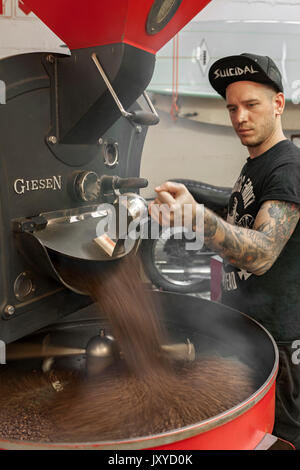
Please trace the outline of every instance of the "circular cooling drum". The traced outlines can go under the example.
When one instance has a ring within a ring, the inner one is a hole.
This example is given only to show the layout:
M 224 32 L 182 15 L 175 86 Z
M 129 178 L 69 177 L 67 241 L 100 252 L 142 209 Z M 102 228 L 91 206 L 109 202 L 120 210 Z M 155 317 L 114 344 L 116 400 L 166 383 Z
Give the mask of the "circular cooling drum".
M 264 437 L 266 433 L 272 433 L 275 410 L 275 383 L 278 367 L 278 353 L 276 345 L 272 337 L 263 327 L 246 315 L 217 303 L 192 296 L 160 292 L 154 293 L 162 307 L 162 316 L 172 342 L 185 342 L 187 338 L 194 344 L 197 356 L 218 355 L 224 358 L 233 357 L 250 367 L 255 379 L 255 390 L 246 400 L 218 415 L 192 425 L 155 435 L 109 442 L 63 443 L 29 442 L 4 440 L 0 441 L 0 449 L 115 449 L 119 450 L 146 449 L 190 450 L 197 449 L 213 450 L 224 449 L 254 449 Z M 68 317 L 63 321 L 47 330 L 50 334 L 55 336 L 67 346 L 85 348 L 89 338 L 98 333 L 100 325 L 92 306 Z M 81 361 L 76 357 L 77 365 Z

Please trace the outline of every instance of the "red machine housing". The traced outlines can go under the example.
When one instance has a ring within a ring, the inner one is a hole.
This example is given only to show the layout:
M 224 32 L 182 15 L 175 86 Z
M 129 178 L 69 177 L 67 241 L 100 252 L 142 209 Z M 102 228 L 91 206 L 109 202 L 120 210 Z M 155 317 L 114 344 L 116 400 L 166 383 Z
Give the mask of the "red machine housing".
M 154 35 L 148 34 L 145 27 L 150 10 L 155 2 L 151 0 L 112 0 L 108 1 L 90 0 L 85 1 L 63 0 L 23 0 L 23 4 L 33 12 L 60 38 L 65 42 L 70 49 L 78 49 L 122 42 L 155 54 L 167 42 L 210 2 L 210 0 L 191 0 L 183 2 L 178 2 L 178 9 L 168 23 L 161 31 Z M 166 4 L 176 3 L 167 0 Z

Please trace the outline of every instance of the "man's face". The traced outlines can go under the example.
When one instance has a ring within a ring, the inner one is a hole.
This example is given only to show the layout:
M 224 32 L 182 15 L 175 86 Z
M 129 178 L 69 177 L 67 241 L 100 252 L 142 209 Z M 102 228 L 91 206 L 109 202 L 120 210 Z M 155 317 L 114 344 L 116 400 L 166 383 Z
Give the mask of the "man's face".
M 276 98 L 276 92 L 261 84 L 248 81 L 241 81 L 230 84 L 227 88 L 226 95 L 227 108 L 229 112 L 232 124 L 243 145 L 250 147 L 257 147 L 269 139 L 274 134 L 276 127 L 276 119 L 278 104 Z

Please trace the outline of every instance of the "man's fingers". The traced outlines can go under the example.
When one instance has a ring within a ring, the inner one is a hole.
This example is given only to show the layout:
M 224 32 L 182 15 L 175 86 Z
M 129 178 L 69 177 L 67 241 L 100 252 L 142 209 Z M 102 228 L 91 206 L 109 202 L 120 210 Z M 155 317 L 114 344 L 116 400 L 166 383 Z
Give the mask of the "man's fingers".
M 176 195 L 181 192 L 186 190 L 186 188 L 183 184 L 174 182 L 167 181 L 161 185 L 157 186 L 155 189 L 155 191 L 159 193 L 163 191 L 165 191 L 173 194 Z
M 162 204 L 158 201 L 156 200 L 150 204 L 148 208 L 148 210 L 152 219 L 153 219 L 158 223 L 163 226 L 169 226 L 172 222 L 172 217 L 170 213 L 170 209 L 168 205 L 166 204 Z
M 193 213 L 193 208 L 196 203 L 194 199 L 187 189 L 183 184 L 168 181 L 155 188 L 157 194 L 156 198 L 150 207 L 149 212 L 152 217 L 161 224 L 164 225 L 168 224 L 171 226 L 175 225 L 182 226 L 185 220 L 185 212 L 186 206 L 189 206 Z M 192 220 L 193 215 L 188 213 L 187 212 L 188 218 Z
M 176 201 L 172 194 L 166 191 L 159 191 L 157 197 L 155 200 L 156 204 L 163 203 L 161 204 L 173 205 Z

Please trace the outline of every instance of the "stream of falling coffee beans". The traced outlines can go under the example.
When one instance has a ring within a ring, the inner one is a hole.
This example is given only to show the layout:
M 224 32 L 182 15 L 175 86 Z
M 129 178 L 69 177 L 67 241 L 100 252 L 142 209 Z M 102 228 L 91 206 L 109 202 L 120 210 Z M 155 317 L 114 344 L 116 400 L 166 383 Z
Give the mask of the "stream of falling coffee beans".
M 88 293 L 95 302 L 101 316 L 105 315 L 111 327 L 112 333 L 122 354 L 122 360 L 104 370 L 99 376 L 89 377 L 73 372 L 54 371 L 44 374 L 39 371 L 25 373 L 7 370 L 0 375 L 0 438 L 49 442 L 86 442 L 116 440 L 153 435 L 190 425 L 219 414 L 238 404 L 255 392 L 251 370 L 236 359 L 213 356 L 201 357 L 190 363 L 176 362 L 161 352 L 161 345 L 169 343 L 165 327 L 160 321 L 159 307 L 150 290 L 146 290 L 141 279 L 139 256 L 129 255 L 119 260 L 103 263 L 78 264 L 65 262 L 58 267 L 65 279 L 79 290 Z M 64 385 L 58 390 L 49 385 L 55 381 Z

